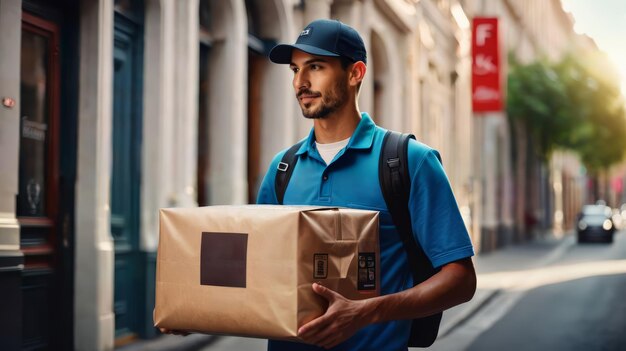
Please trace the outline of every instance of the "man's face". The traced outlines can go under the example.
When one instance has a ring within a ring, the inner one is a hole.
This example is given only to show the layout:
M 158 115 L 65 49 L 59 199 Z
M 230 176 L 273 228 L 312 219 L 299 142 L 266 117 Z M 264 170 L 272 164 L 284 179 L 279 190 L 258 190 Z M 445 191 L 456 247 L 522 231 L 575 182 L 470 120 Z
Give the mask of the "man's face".
M 293 84 L 298 101 L 303 113 L 304 117 L 314 119 L 322 119 L 335 112 L 345 105 L 348 99 L 348 87 L 347 72 L 342 67 L 339 59 L 334 57 L 318 56 L 313 55 L 294 49 L 292 53 L 292 60 L 290 67 L 294 73 Z

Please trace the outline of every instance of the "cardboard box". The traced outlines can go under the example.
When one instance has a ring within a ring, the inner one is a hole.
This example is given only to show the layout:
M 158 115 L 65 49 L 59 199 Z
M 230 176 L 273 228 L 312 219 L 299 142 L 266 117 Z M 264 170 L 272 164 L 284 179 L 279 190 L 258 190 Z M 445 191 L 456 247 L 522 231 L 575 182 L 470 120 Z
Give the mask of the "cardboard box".
M 160 237 L 157 260 L 155 326 L 177 330 L 289 340 L 296 340 L 299 327 L 322 314 L 328 303 L 314 293 L 310 285 L 317 281 L 351 299 L 360 299 L 378 296 L 380 289 L 378 222 L 378 212 L 341 208 L 272 206 L 246 205 L 162 209 L 160 213 Z

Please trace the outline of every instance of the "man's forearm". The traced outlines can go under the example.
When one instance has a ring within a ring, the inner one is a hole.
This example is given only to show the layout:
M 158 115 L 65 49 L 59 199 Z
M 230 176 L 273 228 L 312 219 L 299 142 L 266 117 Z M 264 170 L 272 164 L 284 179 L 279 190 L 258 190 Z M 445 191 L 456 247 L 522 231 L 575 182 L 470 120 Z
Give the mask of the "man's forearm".
M 395 320 L 419 318 L 434 314 L 470 300 L 476 290 L 476 277 L 471 258 L 468 258 L 447 264 L 436 274 L 426 281 L 410 289 L 397 293 L 378 297 L 370 299 L 362 306 L 364 310 L 364 317 L 371 323 L 385 322 Z

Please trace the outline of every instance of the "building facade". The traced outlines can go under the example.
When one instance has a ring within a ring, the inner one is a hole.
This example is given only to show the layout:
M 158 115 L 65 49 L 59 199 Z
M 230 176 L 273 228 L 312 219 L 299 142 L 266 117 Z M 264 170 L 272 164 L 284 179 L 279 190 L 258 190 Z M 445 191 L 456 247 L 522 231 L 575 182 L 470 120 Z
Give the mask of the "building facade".
M 163 207 L 253 203 L 262 178 L 274 154 L 307 135 L 312 123 L 301 117 L 291 84 L 291 72 L 287 67 L 270 63 L 266 55 L 277 42 L 294 42 L 301 28 L 316 18 L 336 18 L 354 27 L 363 35 L 368 51 L 368 70 L 359 99 L 360 110 L 369 112 L 380 126 L 415 134 L 417 138 L 439 150 L 466 223 L 478 250 L 489 250 L 511 240 L 518 216 L 515 205 L 520 189 L 514 182 L 507 120 L 504 112 L 475 117 L 471 110 L 471 17 L 489 15 L 500 17 L 506 47 L 528 61 L 543 53 L 569 41 L 570 23 L 535 19 L 538 15 L 561 18 L 560 1 L 402 0 L 21 0 L 0 0 L 0 94 L 3 104 L 0 109 L 0 311 L 0 345 L 0 349 L 50 348 L 105 351 L 137 339 L 157 336 L 152 324 L 159 209 Z M 544 30 L 544 22 L 552 23 L 558 30 Z
M 479 238 L 481 250 L 488 251 L 513 242 L 526 240 L 547 231 L 570 229 L 576 212 L 583 201 L 584 181 L 576 170 L 580 168 L 578 160 L 571 154 L 557 153 L 550 164 L 545 164 L 533 154 L 527 133 L 518 125 L 512 125 L 504 110 L 500 112 L 475 115 L 473 128 L 475 177 L 476 188 L 480 189 L 482 211 L 476 220 L 480 221 L 480 234 L 474 233 Z M 501 33 L 501 62 L 507 62 L 506 57 L 514 57 L 518 62 L 528 63 L 545 58 L 554 61 L 577 49 L 583 48 L 597 50 L 589 38 L 578 35 L 573 31 L 573 17 L 564 11 L 560 0 L 540 1 L 533 0 L 520 2 L 514 1 L 467 0 L 461 2 L 468 16 L 498 17 Z M 505 87 L 506 68 L 505 64 L 502 79 Z M 516 138 L 512 137 L 511 130 L 515 130 Z

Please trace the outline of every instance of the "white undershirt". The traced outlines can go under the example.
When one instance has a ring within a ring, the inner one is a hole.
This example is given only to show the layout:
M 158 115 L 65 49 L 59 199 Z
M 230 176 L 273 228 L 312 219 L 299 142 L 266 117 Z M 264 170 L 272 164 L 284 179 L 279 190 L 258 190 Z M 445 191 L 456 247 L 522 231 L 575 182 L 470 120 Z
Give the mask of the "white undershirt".
M 327 165 L 332 161 L 339 151 L 346 147 L 350 139 L 351 138 L 347 138 L 347 139 L 333 143 L 321 144 L 316 141 L 315 143 L 319 153 L 324 161 L 325 161 Z

